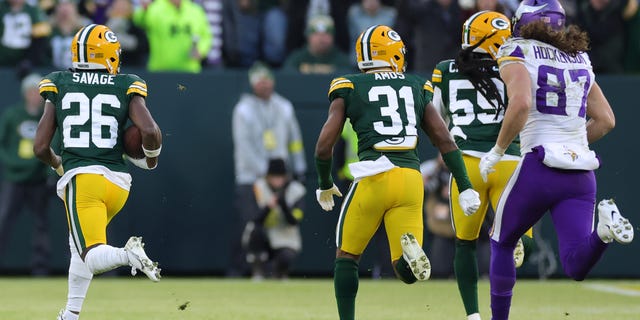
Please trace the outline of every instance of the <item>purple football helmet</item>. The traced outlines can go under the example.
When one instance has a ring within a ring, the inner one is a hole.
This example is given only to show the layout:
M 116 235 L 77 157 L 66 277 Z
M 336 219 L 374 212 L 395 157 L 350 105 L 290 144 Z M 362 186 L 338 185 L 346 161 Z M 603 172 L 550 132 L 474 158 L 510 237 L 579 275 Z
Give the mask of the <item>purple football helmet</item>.
M 519 34 L 521 27 L 532 22 L 540 20 L 543 21 L 554 30 L 558 31 L 563 29 L 565 25 L 565 11 L 558 0 L 523 0 L 520 4 L 516 12 L 513 17 L 512 22 L 513 29 L 512 33 L 514 37 L 519 37 Z

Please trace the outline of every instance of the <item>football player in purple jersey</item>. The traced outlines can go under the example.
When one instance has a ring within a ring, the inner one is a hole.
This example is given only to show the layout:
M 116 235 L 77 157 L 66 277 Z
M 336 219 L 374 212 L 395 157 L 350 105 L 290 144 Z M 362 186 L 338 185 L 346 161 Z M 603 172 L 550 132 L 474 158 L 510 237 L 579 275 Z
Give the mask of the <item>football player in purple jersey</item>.
M 620 213 L 613 200 L 602 200 L 598 205 L 598 223 L 594 231 L 594 208 L 596 201 L 596 182 L 594 172 L 601 164 L 589 145 L 607 134 L 616 125 L 612 109 L 596 81 L 588 55 L 588 36 L 576 26 L 565 27 L 565 13 L 558 0 L 523 0 L 513 18 L 513 36 L 500 47 L 497 57 L 501 76 L 507 87 L 508 104 L 500 133 L 494 147 L 482 157 L 479 165 L 481 174 L 485 180 L 513 139 L 519 134 L 522 158 L 499 201 L 491 238 L 492 253 L 490 272 L 492 320 L 508 319 L 513 289 L 516 279 L 513 251 L 520 236 L 549 211 L 558 237 L 559 252 L 564 272 L 575 280 L 583 280 L 613 240 L 626 245 L 633 240 L 633 227 Z

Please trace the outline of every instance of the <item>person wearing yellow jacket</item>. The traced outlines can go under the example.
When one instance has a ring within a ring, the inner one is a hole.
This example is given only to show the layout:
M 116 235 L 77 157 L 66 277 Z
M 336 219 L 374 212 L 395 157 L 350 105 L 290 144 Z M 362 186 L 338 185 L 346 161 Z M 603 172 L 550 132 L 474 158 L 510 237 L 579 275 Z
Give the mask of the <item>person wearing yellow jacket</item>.
M 144 0 L 142 4 L 134 13 L 133 19 L 134 23 L 146 31 L 149 42 L 150 50 L 148 64 L 148 71 L 161 71 L 198 73 L 202 70 L 201 61 L 206 56 L 212 45 L 212 34 L 203 8 L 190 0 Z

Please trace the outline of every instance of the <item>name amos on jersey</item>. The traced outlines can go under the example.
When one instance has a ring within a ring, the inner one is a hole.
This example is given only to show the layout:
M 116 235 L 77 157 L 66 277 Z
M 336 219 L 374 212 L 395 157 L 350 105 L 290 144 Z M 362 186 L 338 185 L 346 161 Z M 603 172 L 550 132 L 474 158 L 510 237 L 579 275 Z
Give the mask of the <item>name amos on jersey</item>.
M 107 84 L 114 85 L 114 75 L 108 74 L 104 74 L 85 72 L 79 73 L 73 73 L 73 78 L 71 79 L 75 82 L 86 84 Z
M 391 72 L 376 72 L 375 75 L 375 80 L 379 80 L 398 79 L 405 79 L 405 75 L 403 73 Z

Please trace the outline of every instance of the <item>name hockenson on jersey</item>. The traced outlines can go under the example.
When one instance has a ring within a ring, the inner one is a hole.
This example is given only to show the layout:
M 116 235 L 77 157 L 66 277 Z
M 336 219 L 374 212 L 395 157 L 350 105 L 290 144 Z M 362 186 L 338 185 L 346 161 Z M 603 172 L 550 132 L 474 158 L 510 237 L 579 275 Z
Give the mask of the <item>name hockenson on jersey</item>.
M 488 152 L 494 145 L 500 130 L 504 114 L 504 108 L 496 117 L 498 102 L 494 100 L 492 106 L 482 93 L 475 89 L 473 84 L 466 75 L 460 72 L 456 66 L 454 60 L 446 60 L 438 63 L 433 72 L 432 79 L 434 90 L 433 104 L 441 112 L 448 123 L 448 127 L 457 145 L 463 152 L 467 151 Z M 507 102 L 504 83 L 497 78 L 492 78 L 506 106 Z M 519 156 L 519 144 L 517 139 L 506 149 L 506 154 Z M 497 72 L 497 67 L 493 70 Z

